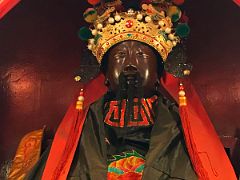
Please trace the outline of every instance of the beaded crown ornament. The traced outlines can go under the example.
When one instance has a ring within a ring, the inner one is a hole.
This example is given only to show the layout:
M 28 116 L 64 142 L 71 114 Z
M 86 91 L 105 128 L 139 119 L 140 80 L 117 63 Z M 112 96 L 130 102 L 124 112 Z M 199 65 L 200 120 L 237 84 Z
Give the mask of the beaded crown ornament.
M 89 1 L 95 8 L 89 8 L 84 13 L 84 19 L 91 24 L 89 28 L 84 27 L 80 29 L 79 34 L 80 38 L 88 41 L 88 49 L 92 51 L 93 55 L 96 57 L 98 62 L 101 63 L 104 54 L 113 46 L 118 43 L 128 40 L 134 40 L 146 43 L 158 51 L 164 61 L 166 61 L 168 55 L 172 50 L 172 48 L 181 42 L 181 38 L 185 38 L 189 33 L 189 28 L 187 24 L 185 16 L 177 5 L 182 4 L 183 0 L 179 1 L 163 0 L 155 0 L 142 2 L 140 10 L 136 11 L 133 9 L 129 9 L 125 11 L 118 10 L 123 3 L 119 0 L 112 2 L 104 3 L 105 8 L 101 14 L 98 13 L 98 8 L 96 8 L 96 3 L 101 3 L 97 1 Z

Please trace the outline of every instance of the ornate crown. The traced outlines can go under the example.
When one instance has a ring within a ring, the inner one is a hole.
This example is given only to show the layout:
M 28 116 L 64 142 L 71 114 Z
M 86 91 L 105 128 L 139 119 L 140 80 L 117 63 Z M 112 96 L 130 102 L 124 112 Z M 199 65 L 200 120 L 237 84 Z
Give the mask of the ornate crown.
M 136 11 L 132 9 L 128 9 L 128 11 L 117 11 L 116 4 L 121 6 L 121 1 L 117 0 L 115 3 L 111 2 L 104 11 L 101 15 L 98 15 L 96 10 L 92 8 L 87 9 L 84 14 L 84 19 L 88 22 L 93 24 L 89 28 L 91 32 L 88 32 L 86 27 L 81 28 L 79 34 L 82 39 L 88 40 L 88 48 L 96 57 L 100 64 L 104 55 L 111 47 L 120 42 L 127 40 L 134 40 L 139 41 L 145 43 L 149 45 L 158 51 L 164 61 L 166 61 L 168 55 L 171 51 L 173 47 L 177 45 L 180 41 L 180 37 L 186 37 L 189 32 L 189 28 L 185 22 L 178 22 L 181 18 L 182 14 L 180 9 L 171 2 L 162 0 L 154 3 L 145 4 L 143 3 L 140 11 Z M 87 38 L 83 37 L 87 34 Z

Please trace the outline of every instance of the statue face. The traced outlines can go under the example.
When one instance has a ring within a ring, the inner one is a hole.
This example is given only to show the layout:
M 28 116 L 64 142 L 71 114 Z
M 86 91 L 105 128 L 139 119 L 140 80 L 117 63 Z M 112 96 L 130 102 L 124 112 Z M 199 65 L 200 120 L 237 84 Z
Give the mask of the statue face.
M 123 75 L 127 83 L 125 84 L 131 84 L 131 82 L 138 84 L 141 83 L 144 92 L 144 96 L 150 96 L 154 93 L 155 89 L 155 84 L 158 78 L 158 69 L 157 56 L 152 48 L 140 42 L 136 41 L 125 41 L 116 45 L 108 52 L 107 63 L 106 77 L 109 81 L 109 87 L 113 92 L 118 90 L 120 84 L 120 80 Z

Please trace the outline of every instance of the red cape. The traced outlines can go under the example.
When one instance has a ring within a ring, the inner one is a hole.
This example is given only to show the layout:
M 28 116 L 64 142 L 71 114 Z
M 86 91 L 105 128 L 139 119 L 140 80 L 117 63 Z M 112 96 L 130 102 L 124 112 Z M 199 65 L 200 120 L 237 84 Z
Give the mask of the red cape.
M 229 160 L 214 128 L 200 100 L 193 87 L 188 79 L 183 80 L 188 101 L 188 105 L 180 108 L 180 115 L 186 144 L 191 161 L 196 172 L 200 180 L 236 180 L 236 176 Z M 84 107 L 82 111 L 78 111 L 75 107 L 76 99 L 69 108 L 56 133 L 45 168 L 42 179 L 45 180 L 66 180 L 80 137 L 85 119 L 90 104 L 94 102 L 101 97 L 108 91 L 104 83 L 104 76 L 101 74 L 85 86 L 84 91 Z M 178 102 L 178 92 L 179 80 L 166 72 L 161 80 L 163 86 L 174 99 Z
M 0 19 L 2 19 L 6 13 L 7 14 L 18 2 L 19 4 L 20 0 L 0 0 Z

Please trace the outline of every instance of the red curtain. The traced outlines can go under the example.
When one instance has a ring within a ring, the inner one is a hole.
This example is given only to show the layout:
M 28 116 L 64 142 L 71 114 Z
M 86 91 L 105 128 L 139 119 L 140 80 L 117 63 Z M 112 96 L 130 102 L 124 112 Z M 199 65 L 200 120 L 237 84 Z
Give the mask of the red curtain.
M 20 2 L 20 0 L 0 0 L 0 21 L 4 16 L 4 15 L 10 11 L 16 4 Z
M 240 6 L 240 0 L 232 0 L 239 6 Z

